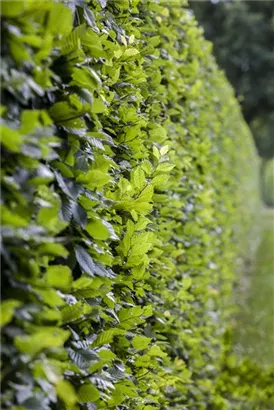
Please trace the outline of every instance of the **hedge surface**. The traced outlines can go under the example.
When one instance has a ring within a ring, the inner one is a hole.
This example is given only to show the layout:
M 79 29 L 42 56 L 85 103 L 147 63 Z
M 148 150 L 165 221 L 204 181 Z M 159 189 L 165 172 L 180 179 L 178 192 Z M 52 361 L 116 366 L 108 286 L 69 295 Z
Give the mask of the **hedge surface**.
M 203 38 L 186 4 L 181 1 L 164 2 L 134 0 L 53 2 L 25 1 L 2 2 L 2 104 L 1 108 L 2 182 L 2 366 L 2 408 L 15 410 L 80 409 L 152 410 L 157 409 L 243 409 L 242 401 L 250 394 L 245 389 L 235 397 L 233 377 L 228 384 L 225 377 L 232 371 L 225 360 L 228 355 L 224 336 L 230 310 L 228 306 L 237 258 L 253 214 L 252 199 L 257 170 L 249 165 L 256 162 L 252 141 L 231 88 L 211 57 L 211 46 Z M 260 385 L 260 402 L 267 408 L 272 393 Z M 256 396 L 248 408 L 257 408 Z

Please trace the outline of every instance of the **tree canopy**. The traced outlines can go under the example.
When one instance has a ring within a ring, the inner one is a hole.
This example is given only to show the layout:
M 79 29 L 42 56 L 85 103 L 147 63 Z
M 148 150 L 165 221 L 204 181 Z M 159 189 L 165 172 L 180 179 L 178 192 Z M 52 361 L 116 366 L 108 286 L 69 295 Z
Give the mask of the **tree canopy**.
M 270 1 L 226 1 L 214 2 L 206 1 L 198 2 L 194 1 L 190 2 L 196 17 L 204 28 L 206 38 L 213 42 L 215 55 L 218 63 L 224 69 L 229 80 L 234 87 L 237 95 L 241 102 L 244 115 L 252 130 L 259 155 L 264 158 L 270 158 L 274 156 L 274 137 L 273 133 L 274 123 L 274 79 L 273 75 L 274 63 L 273 45 L 274 41 L 274 3 Z

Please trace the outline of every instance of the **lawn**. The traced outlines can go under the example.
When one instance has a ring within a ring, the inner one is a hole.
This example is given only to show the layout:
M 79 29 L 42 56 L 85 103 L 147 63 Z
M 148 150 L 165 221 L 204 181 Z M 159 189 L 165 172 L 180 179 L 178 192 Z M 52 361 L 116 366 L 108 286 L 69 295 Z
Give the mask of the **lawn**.
M 241 354 L 247 354 L 253 359 L 260 363 L 265 365 L 274 363 L 274 210 L 265 210 L 262 215 L 262 236 L 259 244 L 254 262 L 250 267 L 247 272 L 244 279 L 246 285 L 244 292 L 239 291 L 237 298 L 240 307 L 235 324 L 235 339 L 237 352 Z

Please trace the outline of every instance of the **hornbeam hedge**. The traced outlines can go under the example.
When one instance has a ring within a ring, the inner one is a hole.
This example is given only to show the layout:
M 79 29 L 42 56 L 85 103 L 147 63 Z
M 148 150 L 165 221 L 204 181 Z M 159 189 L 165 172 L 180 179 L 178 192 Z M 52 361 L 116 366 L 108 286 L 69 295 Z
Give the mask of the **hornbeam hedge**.
M 1 2 L 2 38 L 2 103 L 1 107 L 2 185 L 2 409 L 18 410 L 105 409 L 133 410 L 176 409 L 244 409 L 238 396 L 230 403 L 235 377 L 227 384 L 227 370 L 223 377 L 226 328 L 235 267 L 252 215 L 251 197 L 256 180 L 255 154 L 250 136 L 231 88 L 213 60 L 210 44 L 204 40 L 185 1 L 106 0 L 24 1 Z M 264 391 L 260 403 L 265 403 L 270 393 Z

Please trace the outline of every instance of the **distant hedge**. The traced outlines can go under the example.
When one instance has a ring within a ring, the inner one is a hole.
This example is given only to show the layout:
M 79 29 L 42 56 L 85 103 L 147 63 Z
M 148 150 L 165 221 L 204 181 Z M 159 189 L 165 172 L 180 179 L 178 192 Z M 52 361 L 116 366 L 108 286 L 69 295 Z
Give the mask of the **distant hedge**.
M 271 160 L 262 160 L 261 169 L 261 188 L 262 198 L 266 206 L 273 208 L 274 206 L 274 161 L 273 159 Z
M 157 409 L 235 409 L 225 388 L 224 338 L 235 267 L 252 219 L 256 199 L 253 195 L 257 172 L 255 155 L 248 129 L 243 120 L 231 88 L 213 60 L 210 45 L 204 40 L 184 1 L 101 0 L 86 2 L 82 0 L 61 2 L 25 1 L 2 2 L 2 104 L 1 108 L 2 188 L 2 408 L 11 410 L 84 409 L 152 410 Z

